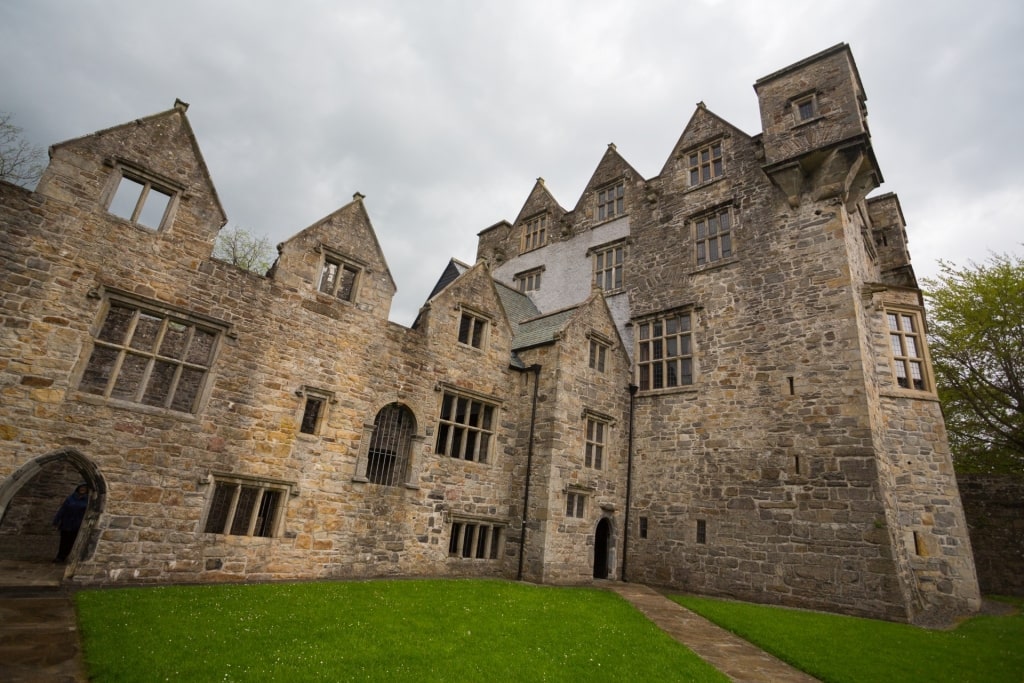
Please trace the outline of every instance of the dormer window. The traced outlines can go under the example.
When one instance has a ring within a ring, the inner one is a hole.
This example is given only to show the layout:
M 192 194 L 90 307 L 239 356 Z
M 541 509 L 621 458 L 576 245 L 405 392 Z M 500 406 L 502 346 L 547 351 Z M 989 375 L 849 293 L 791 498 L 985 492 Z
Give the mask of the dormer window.
M 613 218 L 624 213 L 624 183 L 620 181 L 599 191 L 597 195 L 597 220 L 601 221 Z
M 689 185 L 693 187 L 720 177 L 723 173 L 723 148 L 720 140 L 705 147 L 693 151 L 687 155 L 689 171 Z
M 527 252 L 544 246 L 547 242 L 548 218 L 548 214 L 541 214 L 530 219 L 524 224 L 522 237 L 521 252 Z
M 154 230 L 162 229 L 170 214 L 173 202 L 177 192 L 166 185 L 154 180 L 141 173 L 122 169 L 118 184 L 107 209 L 110 213 L 136 225 Z
M 359 268 L 333 255 L 325 255 L 319 286 L 319 291 L 336 297 L 341 300 L 350 302 L 354 300 L 359 273 Z

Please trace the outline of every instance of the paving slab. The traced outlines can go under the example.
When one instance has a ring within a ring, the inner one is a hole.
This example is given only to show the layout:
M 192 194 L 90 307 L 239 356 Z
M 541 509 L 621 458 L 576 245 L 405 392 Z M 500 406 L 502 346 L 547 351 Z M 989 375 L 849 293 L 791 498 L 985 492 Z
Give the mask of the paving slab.
M 740 683 L 817 683 L 817 679 L 793 667 L 671 600 L 655 590 L 644 585 L 628 583 L 608 583 L 607 587 L 617 593 L 635 606 L 646 616 L 668 634 L 734 681 Z

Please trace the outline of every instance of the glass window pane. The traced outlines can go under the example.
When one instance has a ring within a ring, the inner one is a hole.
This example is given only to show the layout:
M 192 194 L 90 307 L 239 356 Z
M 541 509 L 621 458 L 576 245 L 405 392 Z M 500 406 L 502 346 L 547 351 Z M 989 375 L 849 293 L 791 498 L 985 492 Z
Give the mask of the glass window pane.
M 243 486 L 239 494 L 234 516 L 229 533 L 233 535 L 248 535 L 250 522 L 256 505 L 259 489 L 254 487 Z
M 324 266 L 320 283 L 319 290 L 329 294 L 334 292 L 334 284 L 336 280 L 339 267 L 337 263 L 327 261 Z
M 213 496 L 204 531 L 206 533 L 224 533 L 228 515 L 234 493 L 238 485 L 217 482 L 215 485 Z

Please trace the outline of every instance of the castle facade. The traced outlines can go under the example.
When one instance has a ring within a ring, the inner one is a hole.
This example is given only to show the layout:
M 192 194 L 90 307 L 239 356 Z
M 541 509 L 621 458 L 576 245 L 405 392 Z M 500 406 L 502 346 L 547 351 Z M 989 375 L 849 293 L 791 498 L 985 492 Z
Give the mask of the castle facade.
M 413 576 L 499 577 L 560 584 L 626 579 L 685 591 L 924 623 L 974 611 L 981 604 L 971 550 L 928 357 L 922 299 L 910 262 L 901 207 L 894 194 L 867 195 L 883 182 L 867 128 L 864 91 L 849 46 L 840 44 L 756 81 L 763 132 L 743 133 L 700 103 L 657 177 L 644 178 L 610 145 L 573 208 L 565 209 L 538 180 L 517 217 L 481 231 L 475 265 L 449 261 L 411 328 L 387 320 L 395 286 L 361 196 L 283 242 L 271 272 L 255 275 L 210 256 L 226 217 L 186 116 L 187 105 L 56 145 L 36 191 L 0 184 L 0 554 L 22 558 L 46 557 L 53 505 L 82 479 L 93 488 L 90 509 L 64 577 L 77 585 Z

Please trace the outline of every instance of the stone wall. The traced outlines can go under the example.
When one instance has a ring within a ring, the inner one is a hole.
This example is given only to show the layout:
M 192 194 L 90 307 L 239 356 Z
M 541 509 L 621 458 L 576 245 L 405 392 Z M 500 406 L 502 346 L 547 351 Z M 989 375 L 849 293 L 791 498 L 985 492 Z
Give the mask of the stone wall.
M 1024 596 L 1024 476 L 958 474 L 957 479 L 970 534 L 979 583 L 983 594 Z

